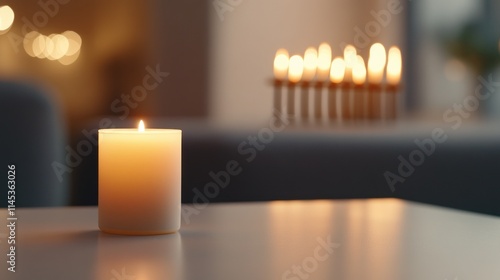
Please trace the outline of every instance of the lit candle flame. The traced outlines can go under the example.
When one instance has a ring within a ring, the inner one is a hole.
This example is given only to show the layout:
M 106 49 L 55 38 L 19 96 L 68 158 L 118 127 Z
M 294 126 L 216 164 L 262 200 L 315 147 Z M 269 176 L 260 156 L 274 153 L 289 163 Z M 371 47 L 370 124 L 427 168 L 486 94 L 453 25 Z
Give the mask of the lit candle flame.
M 345 79 L 347 82 L 351 82 L 352 78 L 352 70 L 356 62 L 356 60 L 357 52 L 355 47 L 351 45 L 347 45 L 344 50 L 345 71 Z
M 303 73 L 303 61 L 302 57 L 298 55 L 295 55 L 290 58 L 289 65 L 289 70 L 288 77 L 290 82 L 295 83 L 299 82 L 301 80 Z
M 379 43 L 376 43 L 371 46 L 368 64 L 368 75 L 369 73 L 368 79 L 371 84 L 380 84 L 383 78 L 383 75 L 386 62 L 386 58 L 387 58 L 385 49 L 383 45 Z
M 318 49 L 318 80 L 322 81 L 327 80 L 329 75 L 330 69 L 330 65 L 332 61 L 332 51 L 330 45 L 327 43 L 321 43 Z
M 316 69 L 318 65 L 318 54 L 317 50 L 313 47 L 309 47 L 305 52 L 304 57 L 304 67 L 303 80 L 308 82 L 312 80 L 316 74 Z
M 344 50 L 344 60 L 346 64 L 346 67 L 351 68 L 353 68 L 356 62 L 357 58 L 357 52 L 354 46 L 350 45 L 347 45 Z
M 365 83 L 366 77 L 366 69 L 364 60 L 361 56 L 357 55 L 357 58 L 355 63 L 353 67 L 352 74 L 353 82 L 357 85 L 361 85 Z
M 138 131 L 140 132 L 144 132 L 145 130 L 145 126 L 143 120 L 140 120 L 138 127 Z
M 389 50 L 388 54 L 387 71 L 387 80 L 389 84 L 390 85 L 395 86 L 399 84 L 401 79 L 402 63 L 401 51 L 396 47 L 391 47 Z
M 275 79 L 280 80 L 280 81 L 286 79 L 288 69 L 289 65 L 289 55 L 287 50 L 285 49 L 278 49 L 275 56 L 274 63 L 274 69 L 273 67 Z
M 332 62 L 331 64 L 330 77 L 331 82 L 337 84 L 341 83 L 343 81 L 345 73 L 345 63 L 344 59 L 340 57 L 336 57 Z

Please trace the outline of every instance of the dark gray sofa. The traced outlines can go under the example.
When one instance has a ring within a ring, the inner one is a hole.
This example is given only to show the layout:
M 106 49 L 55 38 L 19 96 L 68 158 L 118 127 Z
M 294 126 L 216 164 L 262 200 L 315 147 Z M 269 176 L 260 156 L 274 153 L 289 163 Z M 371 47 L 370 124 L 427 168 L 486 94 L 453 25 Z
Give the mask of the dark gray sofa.
M 439 122 L 400 121 L 388 124 L 379 123 L 321 127 L 289 127 L 274 134 L 271 140 L 267 123 L 251 128 L 220 128 L 205 121 L 156 119 L 147 121 L 151 127 L 178 128 L 183 129 L 183 202 L 261 201 L 283 199 L 321 199 L 395 197 L 500 216 L 500 123 L 466 122 L 454 131 L 449 123 Z M 94 153 L 83 159 L 83 164 L 74 170 L 73 204 L 97 204 L 97 157 Z M 238 164 L 238 175 L 230 175 L 228 184 L 224 172 L 229 162 Z M 433 151 L 427 155 L 432 145 L 428 143 L 436 129 L 441 129 L 441 143 L 436 143 Z M 136 121 L 112 120 L 113 124 L 119 127 L 136 127 Z M 250 145 L 251 137 L 259 137 L 259 132 L 265 141 L 258 140 L 258 145 Z M 397 182 L 392 190 L 385 177 L 391 172 L 388 176 Z M 410 162 L 415 163 L 413 173 L 406 178 Z M 416 140 L 427 144 L 427 151 L 423 150 L 416 144 Z M 397 170 L 404 160 L 403 166 L 403 174 Z M 96 127 L 98 122 L 92 122 L 88 128 Z

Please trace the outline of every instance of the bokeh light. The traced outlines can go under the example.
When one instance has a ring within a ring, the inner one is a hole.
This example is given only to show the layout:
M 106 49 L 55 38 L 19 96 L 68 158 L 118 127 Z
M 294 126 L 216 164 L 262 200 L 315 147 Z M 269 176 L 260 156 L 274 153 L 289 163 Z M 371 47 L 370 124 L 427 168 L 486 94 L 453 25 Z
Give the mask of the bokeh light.
M 31 31 L 24 37 L 23 42 L 23 46 L 26 53 L 32 57 L 36 57 L 35 53 L 34 52 L 34 40 L 41 34 L 35 31 Z
M 48 58 L 51 60 L 56 60 L 61 58 L 67 54 L 69 47 L 69 41 L 64 35 L 58 34 L 51 34 L 49 37 L 52 42 L 54 46 L 53 50 L 49 53 Z
M 338 84 L 342 82 L 344 78 L 345 72 L 345 62 L 343 58 L 341 57 L 337 57 L 332 61 L 331 65 L 330 76 L 330 81 L 333 83 Z
M 304 68 L 303 79 L 306 81 L 310 81 L 315 77 L 317 65 L 318 63 L 318 54 L 317 50 L 313 47 L 310 47 L 306 49 L 304 56 Z
M 303 73 L 303 59 L 300 55 L 295 55 L 290 58 L 289 65 L 289 71 L 288 73 L 289 81 L 293 83 L 296 83 L 300 81 L 302 77 Z
M 2 32 L 8 30 L 12 25 L 14 21 L 15 15 L 13 9 L 6 5 L 0 7 L 0 32 Z
M 72 31 L 66 31 L 61 34 L 64 36 L 68 39 L 69 44 L 67 53 L 66 54 L 67 56 L 71 56 L 77 53 L 80 49 L 82 44 L 82 40 L 81 38 L 76 32 Z
M 82 39 L 75 31 L 66 31 L 61 34 L 53 34 L 46 36 L 35 31 L 32 31 L 25 36 L 23 40 L 23 45 L 24 49 L 29 56 L 42 59 L 57 60 L 64 65 L 69 65 L 76 61 L 80 54 Z
M 278 49 L 275 56 L 274 63 L 274 67 L 273 69 L 275 78 L 279 80 L 283 80 L 286 78 L 288 69 L 289 59 L 289 55 L 287 50 L 285 49 Z
M 353 78 L 352 76 L 353 82 L 357 85 L 361 85 L 365 83 L 366 77 L 366 68 L 364 60 L 360 55 L 357 55 L 357 59 L 354 65 L 352 72 Z

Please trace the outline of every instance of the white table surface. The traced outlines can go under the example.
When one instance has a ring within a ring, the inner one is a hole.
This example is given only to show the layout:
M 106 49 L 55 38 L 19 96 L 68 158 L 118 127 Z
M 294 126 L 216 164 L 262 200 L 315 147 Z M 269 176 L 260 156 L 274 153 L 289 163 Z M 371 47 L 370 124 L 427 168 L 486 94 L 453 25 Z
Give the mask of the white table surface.
M 356 200 L 278 201 L 274 202 L 211 204 L 197 215 L 191 215 L 189 224 L 184 223 L 178 234 L 154 236 L 120 236 L 101 233 L 97 226 L 97 207 L 38 208 L 17 209 L 16 246 L 16 273 L 8 272 L 6 226 L 2 226 L 0 232 L 0 258 L 1 262 L 0 279 L 103 279 L 107 280 L 180 279 L 277 279 L 422 280 L 500 279 L 500 218 L 392 199 Z M 7 209 L 0 209 L 2 223 L 7 224 Z M 333 245 L 320 247 L 330 239 Z

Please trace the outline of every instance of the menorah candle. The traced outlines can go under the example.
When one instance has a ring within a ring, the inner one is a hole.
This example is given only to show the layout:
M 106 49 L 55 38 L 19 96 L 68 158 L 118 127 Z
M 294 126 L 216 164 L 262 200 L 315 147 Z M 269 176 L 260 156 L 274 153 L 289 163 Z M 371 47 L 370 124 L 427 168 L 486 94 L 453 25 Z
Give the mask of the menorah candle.
M 401 76 L 402 68 L 402 59 L 400 49 L 394 46 L 389 49 L 388 55 L 387 66 L 387 74 L 386 106 L 386 119 L 394 119 L 397 117 L 398 103 L 398 94 L 400 87 Z
M 353 118 L 354 104 L 354 91 L 353 87 L 352 74 L 353 68 L 356 63 L 357 59 L 357 52 L 354 46 L 350 45 L 347 45 L 344 50 L 345 72 L 344 80 L 342 88 L 341 97 L 342 103 L 341 107 L 342 115 L 342 119 L 345 120 Z
M 347 45 L 344 50 L 345 73 L 344 78 L 344 82 L 351 83 L 352 81 L 352 71 L 355 64 L 357 60 L 357 52 L 354 46 L 350 45 Z
M 336 96 L 337 92 L 338 84 L 331 82 L 328 87 L 327 101 L 327 109 L 328 119 L 331 120 L 336 118 L 337 114 L 337 98 Z
M 368 88 L 364 95 L 363 102 L 364 102 L 363 106 L 364 116 L 367 119 L 377 120 L 381 119 L 382 113 L 382 88 L 380 84 L 375 84 L 369 83 Z
M 318 48 L 317 70 L 317 81 L 324 83 L 328 81 L 330 72 L 330 66 L 332 59 L 332 51 L 330 45 L 327 43 L 322 43 Z
M 368 78 L 369 86 L 368 90 L 365 95 L 364 102 L 364 107 L 365 117 L 371 119 L 381 119 L 382 93 L 382 82 L 386 61 L 386 53 L 385 49 L 383 45 L 379 43 L 376 43 L 371 46 L 370 51 L 368 65 Z
M 341 84 L 340 101 L 340 113 L 342 121 L 348 120 L 352 118 L 351 114 L 351 110 L 350 106 L 351 102 L 350 98 L 351 96 L 351 92 L 353 89 L 353 83 L 344 82 Z
M 324 92 L 323 90 L 329 79 L 331 59 L 332 55 L 331 46 L 327 43 L 322 43 L 318 48 L 317 78 L 314 95 L 314 116 L 316 120 L 324 119 L 326 120 L 327 116 L 326 107 L 327 103 L 326 96 L 327 92 Z
M 328 98 L 328 115 L 330 119 L 337 118 L 340 122 L 341 118 L 341 95 L 340 97 L 341 91 L 341 84 L 343 81 L 345 73 L 345 64 L 344 59 L 340 57 L 336 57 L 331 63 L 330 76 L 330 82 Z
M 279 49 L 276 53 L 274 61 L 273 71 L 274 73 L 274 86 L 273 103 L 273 107 L 274 111 L 273 114 L 277 114 L 282 116 L 284 112 L 283 107 L 283 92 L 282 92 L 284 81 L 286 80 L 288 72 L 289 57 L 287 49 Z
M 289 65 L 288 77 L 289 81 L 288 86 L 288 94 L 286 110 L 288 118 L 292 121 L 296 120 L 296 102 L 296 89 L 297 83 L 301 80 L 303 73 L 303 59 L 300 55 L 295 55 L 290 58 Z
M 316 75 L 317 69 L 318 52 L 314 47 L 310 47 L 305 50 L 304 56 L 304 69 L 302 77 L 300 107 L 301 112 L 300 115 L 302 122 L 307 120 L 311 121 L 313 117 L 314 111 L 314 100 L 310 93 L 310 89 L 312 82 Z
M 314 118 L 316 121 L 322 118 L 322 106 L 323 100 L 322 96 L 323 88 L 323 83 L 321 82 L 316 82 L 314 86 L 314 91 L 313 95 L 314 97 L 313 101 L 314 107 Z
M 305 81 L 300 84 L 299 104 L 298 102 L 298 106 L 297 106 L 299 110 L 299 120 L 300 122 L 304 122 L 309 121 L 309 111 L 310 113 L 309 106 L 309 93 L 310 83 Z
M 352 75 L 354 86 L 350 100 L 352 102 L 351 107 L 352 111 L 352 115 L 354 119 L 361 119 L 363 116 L 363 97 L 366 91 L 365 83 L 366 79 L 366 69 L 364 61 L 362 57 L 358 55 L 357 60 L 354 66 L 352 71 Z

